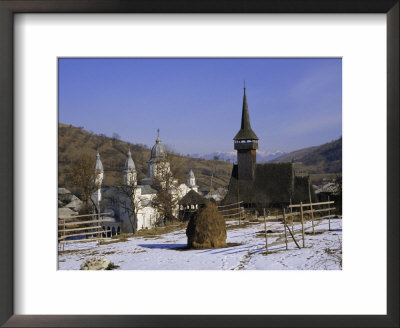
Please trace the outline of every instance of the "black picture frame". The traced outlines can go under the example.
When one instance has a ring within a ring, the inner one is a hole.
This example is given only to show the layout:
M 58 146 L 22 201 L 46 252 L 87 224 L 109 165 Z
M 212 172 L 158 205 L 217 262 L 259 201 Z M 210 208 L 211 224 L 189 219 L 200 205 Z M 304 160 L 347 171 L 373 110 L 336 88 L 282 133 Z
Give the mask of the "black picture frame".
M 180 327 L 218 326 L 241 327 L 379 327 L 399 327 L 399 148 L 399 7 L 399 0 L 225 0 L 88 0 L 36 0 L 0 0 L 0 164 L 0 260 L 0 323 L 6 327 L 151 327 L 171 326 Z M 387 17 L 387 243 L 387 315 L 293 315 L 289 316 L 275 315 L 228 316 L 224 315 L 203 316 L 171 315 L 167 316 L 123 315 L 112 316 L 86 315 L 14 315 L 13 296 L 13 206 L 18 206 L 14 203 L 13 174 L 13 132 L 13 18 L 15 13 L 385 13 Z

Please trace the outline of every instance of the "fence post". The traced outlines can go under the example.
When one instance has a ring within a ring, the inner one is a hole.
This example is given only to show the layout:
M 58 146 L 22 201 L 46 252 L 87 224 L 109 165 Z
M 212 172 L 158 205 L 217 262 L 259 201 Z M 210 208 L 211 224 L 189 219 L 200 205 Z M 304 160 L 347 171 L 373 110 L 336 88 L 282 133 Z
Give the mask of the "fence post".
M 301 201 L 300 204 L 300 210 L 301 216 L 302 232 L 303 248 L 305 248 L 305 240 L 304 223 L 303 210 L 303 206 Z
M 314 227 L 314 219 L 313 210 L 311 194 L 311 185 L 310 176 L 308 176 L 308 186 L 309 198 L 311 214 L 312 226 L 312 231 L 313 235 L 315 234 Z
M 293 208 L 291 206 L 290 208 L 290 215 L 291 219 L 292 231 L 294 234 L 294 217 L 292 213 L 293 212 Z M 292 205 L 292 201 L 290 197 L 290 205 Z
M 329 232 L 331 229 L 330 214 L 330 210 L 328 210 L 328 216 L 329 228 Z M 328 196 L 328 209 L 330 209 L 330 205 L 329 200 L 330 202 L 330 196 Z
M 286 250 L 288 250 L 288 246 L 287 233 L 286 228 L 287 224 L 286 223 L 285 208 L 283 208 L 283 216 L 284 226 L 285 238 Z
M 63 220 L 63 228 L 64 232 L 63 230 L 63 236 L 65 236 L 65 217 Z M 61 245 L 63 245 L 62 249 L 63 247 L 63 252 L 65 250 L 64 246 L 65 247 L 65 242 L 66 238 L 63 238 L 64 243 Z
M 96 224 L 100 227 L 97 230 L 97 234 L 96 238 L 99 238 L 97 242 L 98 245 L 100 245 L 102 238 L 102 233 L 99 232 L 102 230 L 101 225 L 102 222 L 100 222 L 101 218 L 100 214 L 100 210 L 99 212 L 98 221 L 100 221 Z
M 238 204 L 239 218 L 239 227 L 241 223 L 241 221 L 240 223 L 241 219 L 240 207 L 239 194 L 239 185 L 238 183 L 237 190 L 237 200 Z
M 264 223 L 265 237 L 265 241 L 266 247 L 265 245 L 266 250 L 266 254 L 268 254 L 268 243 L 267 234 L 266 223 L 266 219 L 265 208 L 263 209 L 264 215 Z

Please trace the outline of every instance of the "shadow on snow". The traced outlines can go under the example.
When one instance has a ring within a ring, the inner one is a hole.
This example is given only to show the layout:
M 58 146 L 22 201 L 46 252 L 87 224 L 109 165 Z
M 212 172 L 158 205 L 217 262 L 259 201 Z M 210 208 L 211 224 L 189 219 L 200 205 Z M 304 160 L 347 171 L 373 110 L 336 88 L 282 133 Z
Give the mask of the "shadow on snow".
M 186 249 L 188 245 L 184 244 L 139 244 L 137 245 L 144 248 L 157 249 L 168 249 L 172 250 L 181 249 Z
M 249 247 L 253 247 L 256 245 L 249 246 L 244 248 L 246 249 L 242 250 L 238 250 L 235 252 L 230 252 L 235 248 L 233 247 L 241 246 L 241 244 L 235 243 L 227 243 L 227 247 L 217 248 L 201 249 L 189 248 L 188 249 L 187 244 L 166 244 L 161 243 L 157 244 L 138 244 L 137 246 L 143 247 L 144 248 L 155 249 L 176 250 L 180 251 L 184 250 L 193 251 L 200 251 L 200 253 L 205 253 L 209 252 L 212 254 L 224 253 L 224 251 L 227 255 L 231 254 L 235 254 L 238 253 L 242 251 L 247 251 Z

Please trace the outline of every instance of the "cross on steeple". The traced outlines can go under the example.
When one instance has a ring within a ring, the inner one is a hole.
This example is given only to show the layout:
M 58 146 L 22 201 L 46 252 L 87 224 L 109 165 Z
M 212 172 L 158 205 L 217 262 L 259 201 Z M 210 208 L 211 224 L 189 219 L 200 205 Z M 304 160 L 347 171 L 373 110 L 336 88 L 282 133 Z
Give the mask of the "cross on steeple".
M 160 128 L 159 130 L 159 128 L 157 129 L 158 137 L 159 137 Z

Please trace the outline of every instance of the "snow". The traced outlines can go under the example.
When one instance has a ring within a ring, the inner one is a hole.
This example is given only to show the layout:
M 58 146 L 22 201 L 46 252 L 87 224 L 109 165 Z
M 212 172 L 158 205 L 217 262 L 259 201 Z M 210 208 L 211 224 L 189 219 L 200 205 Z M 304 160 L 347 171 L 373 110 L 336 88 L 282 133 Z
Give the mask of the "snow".
M 238 226 L 238 222 L 233 221 L 227 223 L 227 243 L 231 243 L 230 247 L 216 249 L 190 250 L 185 250 L 187 239 L 184 229 L 160 235 L 141 237 L 132 237 L 127 240 L 104 245 L 99 245 L 95 242 L 78 243 L 65 245 L 65 251 L 59 253 L 59 270 L 79 270 L 82 263 L 89 258 L 102 256 L 111 261 L 118 266 L 117 270 L 341 270 L 342 248 L 342 218 L 331 219 L 331 231 L 328 231 L 328 220 L 318 221 L 319 225 L 315 227 L 315 235 L 305 234 L 305 248 L 298 249 L 288 233 L 288 250 L 285 249 L 284 237 L 279 240 L 278 232 L 283 232 L 283 225 L 278 222 L 267 222 L 267 230 L 273 231 L 268 237 L 269 253 L 265 255 L 264 223 L 260 219 L 260 223 L 249 223 L 244 226 Z M 296 239 L 299 245 L 302 246 L 301 234 L 296 234 Z M 300 226 L 295 226 L 296 231 Z M 311 232 L 310 228 L 305 231 Z M 306 226 L 310 227 L 311 223 Z

